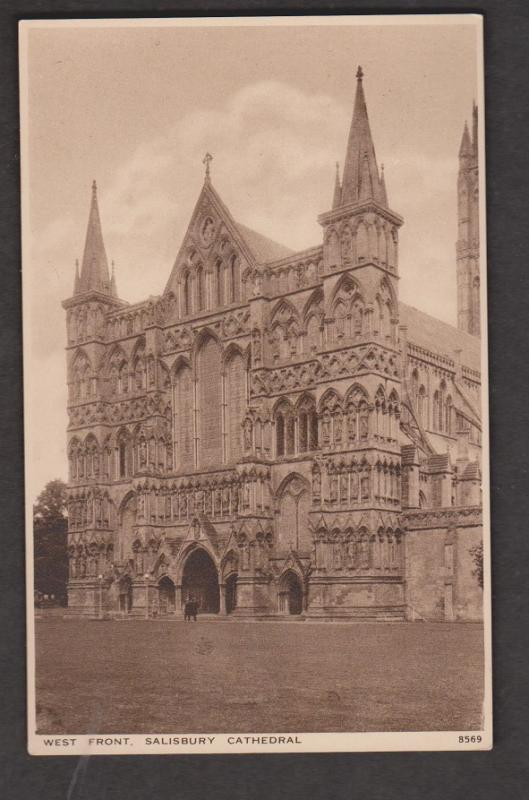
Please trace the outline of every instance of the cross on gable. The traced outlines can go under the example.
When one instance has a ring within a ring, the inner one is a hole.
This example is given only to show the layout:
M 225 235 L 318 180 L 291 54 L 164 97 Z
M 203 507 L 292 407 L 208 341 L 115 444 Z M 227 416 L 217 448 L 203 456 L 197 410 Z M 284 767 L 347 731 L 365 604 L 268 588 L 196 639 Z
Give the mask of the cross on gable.
M 206 168 L 205 173 L 205 177 L 209 179 L 210 173 L 210 164 L 213 159 L 213 156 L 208 152 L 207 152 L 204 157 L 202 162 L 205 166 Z

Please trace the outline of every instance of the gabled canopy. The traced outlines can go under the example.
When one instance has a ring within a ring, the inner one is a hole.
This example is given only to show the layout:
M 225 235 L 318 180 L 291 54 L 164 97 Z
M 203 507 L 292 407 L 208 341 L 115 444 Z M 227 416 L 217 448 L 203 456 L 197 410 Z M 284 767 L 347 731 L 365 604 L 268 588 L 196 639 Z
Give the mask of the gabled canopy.
M 266 263 L 287 257 L 294 251 L 250 229 L 236 221 L 212 185 L 210 178 L 207 176 L 197 202 L 166 287 L 165 292 L 175 291 L 178 272 L 184 261 L 186 253 L 193 249 L 204 264 L 209 260 L 211 251 L 215 253 L 221 230 L 241 254 L 248 264 L 252 266 Z

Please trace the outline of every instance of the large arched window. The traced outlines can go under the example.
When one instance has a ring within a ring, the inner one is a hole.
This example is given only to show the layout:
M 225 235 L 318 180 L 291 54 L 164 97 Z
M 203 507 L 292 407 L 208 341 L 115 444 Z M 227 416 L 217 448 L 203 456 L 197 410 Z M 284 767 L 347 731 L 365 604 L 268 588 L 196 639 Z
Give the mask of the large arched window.
M 442 414 L 441 396 L 439 390 L 436 390 L 433 397 L 433 430 L 440 430 L 440 422 Z
M 223 459 L 222 436 L 222 409 L 221 354 L 220 347 L 213 337 L 207 337 L 198 351 L 198 402 L 199 422 L 198 426 L 199 444 L 199 466 L 213 466 L 221 464 Z

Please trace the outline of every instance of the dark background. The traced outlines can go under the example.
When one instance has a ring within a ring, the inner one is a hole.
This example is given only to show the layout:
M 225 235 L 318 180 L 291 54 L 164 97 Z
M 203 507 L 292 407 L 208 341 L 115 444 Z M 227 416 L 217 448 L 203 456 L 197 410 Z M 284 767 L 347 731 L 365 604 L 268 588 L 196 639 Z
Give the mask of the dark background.
M 0 499 L 1 503 L 0 530 L 0 698 L 0 793 L 9 800 L 26 798 L 96 800 L 164 798 L 208 800 L 267 798 L 360 798 L 368 800 L 481 800 L 529 797 L 528 713 L 528 604 L 527 581 L 529 538 L 524 523 L 529 515 L 527 471 L 529 399 L 528 272 L 528 226 L 529 52 L 529 5 L 526 0 L 491 0 L 441 3 L 403 0 L 397 5 L 377 0 L 358 2 L 268 2 L 262 0 L 155 2 L 149 7 L 140 1 L 13 2 L 0 0 L 0 361 Z M 61 757 L 29 757 L 26 752 L 26 731 L 22 375 L 17 30 L 19 18 L 187 16 L 205 14 L 478 12 L 485 15 L 487 190 L 490 383 L 491 416 L 494 673 L 494 748 L 492 752 L 460 753 L 215 756 Z

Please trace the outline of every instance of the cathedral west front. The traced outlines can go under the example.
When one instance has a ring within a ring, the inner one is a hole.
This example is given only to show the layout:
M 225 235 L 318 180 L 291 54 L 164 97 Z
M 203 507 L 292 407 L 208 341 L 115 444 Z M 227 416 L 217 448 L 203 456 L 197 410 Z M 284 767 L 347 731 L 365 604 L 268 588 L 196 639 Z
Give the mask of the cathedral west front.
M 333 196 L 322 199 L 321 244 L 296 253 L 235 221 L 213 184 L 208 154 L 204 184 L 163 294 L 132 305 L 121 298 L 107 260 L 94 182 L 84 252 L 71 297 L 63 303 L 67 318 L 68 429 L 69 609 L 75 615 L 129 617 L 180 617 L 185 599 L 195 597 L 201 614 L 248 618 L 297 617 L 301 619 L 474 620 L 482 618 L 482 594 L 475 558 L 482 540 L 478 169 L 477 108 L 470 131 L 465 127 L 459 155 L 458 238 L 453 265 L 458 285 L 458 328 L 399 301 L 399 231 L 405 220 L 390 206 L 383 170 L 378 167 L 360 70 L 342 173 L 337 170 Z

